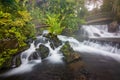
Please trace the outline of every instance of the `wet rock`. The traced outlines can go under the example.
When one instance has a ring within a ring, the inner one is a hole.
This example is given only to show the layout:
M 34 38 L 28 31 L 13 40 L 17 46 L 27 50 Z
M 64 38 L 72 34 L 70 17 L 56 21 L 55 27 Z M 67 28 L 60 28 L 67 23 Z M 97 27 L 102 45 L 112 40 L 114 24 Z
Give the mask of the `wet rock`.
M 50 47 L 54 50 L 55 48 L 54 43 L 50 43 Z
M 117 22 L 118 21 L 114 21 L 111 23 L 110 24 L 108 27 L 108 32 L 117 32 L 119 30 L 119 26 Z
M 20 66 L 21 63 L 20 54 L 13 56 L 10 58 L 5 61 L 7 62 L 4 62 L 1 68 L 1 69 L 5 69 L 6 70 L 12 68 L 14 68 Z
M 100 37 L 100 35 L 96 33 L 94 33 L 94 36 L 99 37 Z
M 33 41 L 33 39 L 27 39 L 25 42 L 28 44 L 32 43 Z
M 21 62 L 20 54 L 19 54 L 15 56 L 14 56 L 11 63 L 12 64 L 11 67 L 14 68 L 20 66 Z
M 63 44 L 62 43 L 58 38 L 57 35 L 55 35 L 50 33 L 46 35 L 44 35 L 50 42 L 50 44 L 51 42 L 54 47 L 58 47 Z
M 35 46 L 37 46 L 37 44 L 38 44 L 42 41 L 37 39 L 36 39 L 34 43 Z
M 34 45 L 37 46 L 37 44 L 42 43 L 47 43 L 48 41 L 48 39 L 44 38 L 39 38 L 35 40 Z
M 40 56 L 37 52 L 36 52 L 32 52 L 34 53 L 30 55 L 29 60 L 35 60 L 41 57 Z
M 79 53 L 75 52 L 71 47 L 69 43 L 70 42 L 66 42 L 63 47 L 62 47 L 60 51 L 62 52 L 65 57 L 64 56 L 64 60 L 68 63 L 69 63 L 79 60 L 81 58 Z
M 4 70 L 17 67 L 21 65 L 21 55 L 20 57 L 21 54 L 20 53 L 29 48 L 27 47 L 29 46 L 24 46 L 26 47 L 19 48 L 19 49 L 16 53 L 12 54 L 10 55 L 12 56 L 8 56 L 8 57 L 5 62 L 4 62 L 0 68 L 0 70 L 3 69 L 3 70 L 6 69 Z M 9 55 L 9 54 L 8 53 L 8 55 Z M 3 56 L 4 58 L 4 55 Z
M 43 59 L 46 58 L 49 54 L 49 48 L 42 44 L 41 44 L 37 50 L 37 52 L 40 56 L 42 60 Z

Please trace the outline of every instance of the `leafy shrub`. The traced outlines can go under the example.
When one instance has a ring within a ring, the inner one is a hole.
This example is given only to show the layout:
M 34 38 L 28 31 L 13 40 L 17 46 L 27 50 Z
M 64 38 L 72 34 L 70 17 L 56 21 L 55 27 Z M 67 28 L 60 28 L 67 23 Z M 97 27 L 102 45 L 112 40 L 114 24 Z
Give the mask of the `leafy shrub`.
M 46 23 L 46 24 L 50 26 L 48 29 L 50 33 L 55 34 L 60 34 L 64 28 L 65 27 L 61 27 L 61 21 L 59 19 L 60 15 L 58 14 L 47 14 L 47 18 L 45 19 Z
M 31 16 L 30 14 L 25 7 L 26 6 L 21 6 L 14 0 L 1 0 L 0 3 L 0 41 L 6 42 L 7 40 L 8 42 L 8 44 L 13 42 L 10 41 L 13 40 L 17 40 L 13 44 L 15 47 L 13 49 L 11 46 L 7 46 L 6 44 L 1 43 L 2 46 L 0 46 L 0 65 L 1 67 L 4 63 L 5 62 L 18 52 L 20 51 L 18 50 L 20 50 L 26 46 L 25 40 L 26 42 L 26 40 L 35 36 L 35 30 L 34 26 L 31 22 L 32 17 Z M 15 45 L 19 45 L 17 46 L 15 46 Z M 19 2 L 19 0 L 17 1 Z M 7 5 L 8 4 L 10 5 Z

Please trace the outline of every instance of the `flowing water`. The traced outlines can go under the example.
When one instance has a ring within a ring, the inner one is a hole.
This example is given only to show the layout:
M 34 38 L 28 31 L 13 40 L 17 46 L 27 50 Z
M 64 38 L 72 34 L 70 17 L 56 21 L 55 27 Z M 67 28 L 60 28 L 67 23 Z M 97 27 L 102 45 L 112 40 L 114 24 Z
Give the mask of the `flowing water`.
M 108 27 L 107 26 L 109 25 L 83 25 L 81 29 L 83 33 L 83 35 L 87 36 L 91 38 L 92 37 L 104 37 L 102 38 L 109 37 L 109 38 L 112 37 L 112 38 L 115 37 L 113 38 L 117 37 L 118 38 L 119 37 L 120 39 L 120 27 L 119 25 L 119 30 L 116 32 L 112 33 L 108 32 Z
M 49 74 L 46 75 L 45 69 L 52 71 L 50 66 L 55 65 L 64 65 L 63 57 L 64 57 L 62 53 L 60 51 L 61 48 L 64 44 L 64 42 L 69 41 L 70 44 L 74 51 L 76 51 L 80 53 L 83 59 L 86 63 L 86 66 L 89 71 L 93 74 L 93 80 L 120 80 L 120 68 L 119 70 L 120 64 L 120 50 L 118 46 L 119 45 L 112 46 L 110 42 L 109 44 L 107 43 L 102 44 L 99 42 L 95 42 L 87 40 L 80 42 L 74 38 L 60 35 L 58 35 L 58 37 L 62 42 L 63 43 L 61 46 L 54 48 L 56 49 L 51 48 L 50 43 L 49 41 L 45 42 L 46 38 L 42 36 L 39 36 L 36 38 L 40 40 L 40 42 L 35 45 L 35 42 L 31 43 L 30 48 L 21 53 L 21 60 L 22 64 L 18 67 L 8 71 L 0 75 L 0 77 L 3 77 L 0 80 L 38 80 L 61 80 L 57 78 L 53 79 L 50 79 L 50 77 L 46 78 Z M 119 32 L 115 33 L 111 33 L 107 32 L 107 28 L 105 27 L 106 25 L 100 27 L 100 24 L 99 26 L 95 26 L 89 25 L 91 26 L 85 26 L 85 25 L 81 28 L 85 31 L 83 31 L 84 35 L 86 35 L 90 37 L 120 37 Z M 49 54 L 47 58 L 43 59 L 41 59 L 41 57 L 37 52 L 37 59 L 35 59 L 29 60 L 29 57 L 36 52 L 36 48 L 37 50 L 41 44 L 49 48 Z M 61 68 L 63 68 L 63 66 L 59 66 L 61 67 L 57 68 L 57 71 Z M 62 79 L 65 80 L 73 80 L 71 79 Z M 52 72 L 57 75 L 59 73 L 54 73 L 55 71 Z M 46 31 L 43 33 L 45 34 L 48 32 Z M 45 79 L 42 78 L 44 77 Z M 46 67 L 47 65 L 47 69 Z M 70 77 L 69 75 L 68 77 Z M 92 80 L 91 78 L 90 80 Z M 45 64 L 46 63 L 48 64 Z M 63 70 L 64 72 L 64 69 Z M 13 77 L 10 77 L 11 76 Z

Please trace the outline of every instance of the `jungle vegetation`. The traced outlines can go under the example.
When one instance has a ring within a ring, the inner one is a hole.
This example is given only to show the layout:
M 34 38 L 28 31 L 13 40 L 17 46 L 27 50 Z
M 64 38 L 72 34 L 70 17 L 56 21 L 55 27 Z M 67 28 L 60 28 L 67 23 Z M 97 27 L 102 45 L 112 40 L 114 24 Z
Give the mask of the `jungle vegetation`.
M 96 7 L 92 11 L 93 13 L 99 13 L 101 11 L 101 12 L 109 12 L 113 14 L 114 18 L 113 20 L 120 22 L 120 0 L 88 0 L 89 4 L 94 4 Z M 98 8 L 98 6 L 99 4 L 102 4 L 100 5 L 100 8 Z M 98 4 L 99 3 L 99 4 Z
M 68 29 L 69 31 L 73 31 L 77 29 L 78 27 L 78 23 L 85 23 L 84 18 L 84 16 L 87 11 L 87 10 L 84 5 L 85 1 L 84 3 L 84 0 L 53 0 L 55 1 L 51 0 L 42 0 L 44 1 L 40 1 L 36 3 L 34 1 L 34 9 L 32 9 L 32 16 L 34 19 L 35 21 L 37 18 L 38 22 L 38 23 L 45 24 L 48 26 L 49 26 L 48 29 L 50 33 L 57 34 L 61 34 L 61 33 L 64 29 Z
M 83 23 L 85 23 L 84 18 L 84 16 L 87 11 L 87 10 L 84 5 L 84 0 L 0 0 L 0 45 L 0 67 L 4 66 L 6 62 L 8 66 L 10 66 L 9 63 L 14 55 L 15 55 L 19 52 L 25 47 L 27 46 L 27 45 L 26 41 L 29 39 L 34 38 L 36 34 L 36 32 L 35 28 L 37 25 L 41 27 L 43 25 L 49 26 L 47 28 L 48 29 L 50 33 L 55 34 L 61 34 L 63 30 L 67 29 L 68 30 L 71 32 L 77 29 L 78 24 Z M 43 29 L 47 29 L 45 28 L 43 28 Z
M 25 47 L 27 46 L 27 45 L 26 41 L 29 39 L 34 38 L 36 34 L 36 29 L 34 28 L 38 26 L 41 27 L 44 25 L 48 27 L 43 28 L 41 29 L 45 29 L 49 30 L 50 33 L 55 34 L 60 34 L 64 31 L 73 32 L 78 29 L 78 25 L 81 24 L 85 24 L 85 17 L 88 12 L 86 7 L 85 6 L 86 1 L 90 1 L 90 3 L 96 5 L 97 7 L 98 3 L 97 2 L 102 0 L 0 0 L 0 67 L 2 66 L 16 54 Z M 120 0 L 103 0 L 100 9 L 97 8 L 97 10 L 106 11 L 113 11 L 111 12 L 115 15 L 114 18 L 115 20 L 120 21 Z
M 12 56 L 18 52 L 24 47 L 27 45 L 25 42 L 27 39 L 34 37 L 35 33 L 34 26 L 31 22 L 32 17 L 31 16 L 23 2 L 19 0 L 0 0 L 0 66 L 2 66 L 4 62 L 12 58 Z M 13 44 L 10 44 L 11 43 Z

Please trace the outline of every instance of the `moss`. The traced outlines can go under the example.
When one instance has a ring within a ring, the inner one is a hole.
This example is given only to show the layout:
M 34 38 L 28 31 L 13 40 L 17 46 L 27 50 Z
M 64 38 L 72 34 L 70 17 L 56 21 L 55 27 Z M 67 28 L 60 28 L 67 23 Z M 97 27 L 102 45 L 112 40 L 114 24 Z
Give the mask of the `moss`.
M 60 51 L 62 52 L 65 57 L 64 56 L 64 60 L 68 63 L 69 63 L 80 60 L 81 57 L 79 53 L 75 52 L 71 47 L 69 43 L 70 42 L 66 42 L 63 47 L 62 47 Z
M 54 47 L 52 46 L 57 47 L 58 47 L 63 44 L 62 43 L 58 38 L 57 35 L 50 33 L 46 35 L 43 35 L 50 41 L 52 49 Z
M 72 48 L 70 46 L 69 42 L 64 43 L 66 44 L 61 48 L 61 50 L 64 54 L 64 56 L 67 56 L 71 54 L 72 50 Z

